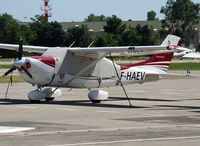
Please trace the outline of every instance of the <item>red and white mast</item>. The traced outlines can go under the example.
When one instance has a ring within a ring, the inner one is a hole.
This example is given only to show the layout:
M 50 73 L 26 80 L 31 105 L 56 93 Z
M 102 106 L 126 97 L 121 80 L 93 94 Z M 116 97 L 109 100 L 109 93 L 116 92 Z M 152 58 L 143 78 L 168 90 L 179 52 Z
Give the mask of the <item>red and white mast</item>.
M 41 7 L 41 10 L 44 11 L 44 15 L 46 18 L 47 23 L 48 21 L 48 17 L 51 17 L 51 13 L 48 11 L 52 10 L 52 8 L 49 4 L 49 1 L 51 0 L 43 0 L 44 2 L 44 6 Z

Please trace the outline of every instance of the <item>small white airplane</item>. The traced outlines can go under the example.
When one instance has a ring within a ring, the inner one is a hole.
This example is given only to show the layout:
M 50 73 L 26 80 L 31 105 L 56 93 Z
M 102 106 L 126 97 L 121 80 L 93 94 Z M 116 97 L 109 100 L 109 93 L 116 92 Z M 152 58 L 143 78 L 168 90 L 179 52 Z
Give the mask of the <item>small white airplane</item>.
M 179 46 L 174 46 L 176 49 L 177 50 L 174 54 L 174 56 L 185 58 L 194 58 L 195 59 L 200 58 L 200 53 L 196 52 L 193 51 L 193 50 Z
M 174 52 L 174 56 L 177 57 L 184 57 L 184 56 L 193 52 L 191 49 L 186 48 L 179 46 L 175 46 L 177 50 L 178 51 Z
M 96 89 L 89 91 L 88 96 L 93 103 L 99 103 L 100 101 L 108 99 L 108 93 L 97 88 L 115 86 L 128 84 L 141 83 L 153 81 L 156 81 L 163 77 L 173 77 L 177 78 L 177 76 L 185 77 L 187 75 L 176 75 L 167 73 L 168 68 L 173 55 L 176 49 L 173 45 L 177 45 L 180 38 L 173 35 L 168 35 L 164 42 L 159 46 L 136 46 L 114 47 L 104 47 L 82 48 L 60 47 L 50 47 L 28 46 L 22 45 L 22 39 L 19 45 L 5 44 L 0 44 L 0 48 L 14 50 L 18 50 L 18 57 L 13 63 L 13 67 L 4 74 L 3 78 L 17 69 L 22 78 L 27 82 L 33 85 L 37 85 L 37 89 L 29 92 L 28 97 L 31 103 L 39 102 L 46 99 L 47 101 L 52 100 L 62 94 L 60 89 L 60 87 L 73 88 L 96 88 Z M 130 52 L 148 54 L 154 54 L 148 60 L 127 66 L 121 66 L 114 63 L 112 59 L 111 53 L 126 52 Z M 43 53 L 42 56 L 22 57 L 22 51 Z M 109 54 L 111 55 L 111 60 L 104 57 Z
M 191 58 L 196 59 L 200 58 L 200 53 L 198 52 L 192 52 L 190 53 L 189 53 L 183 56 L 183 58 Z

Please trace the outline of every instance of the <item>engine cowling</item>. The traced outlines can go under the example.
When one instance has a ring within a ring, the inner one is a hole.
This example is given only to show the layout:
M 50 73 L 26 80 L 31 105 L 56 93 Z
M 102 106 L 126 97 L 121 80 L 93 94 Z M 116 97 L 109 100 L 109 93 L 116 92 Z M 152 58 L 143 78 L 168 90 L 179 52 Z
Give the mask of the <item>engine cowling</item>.
M 94 103 L 99 103 L 100 101 L 107 100 L 109 95 L 108 96 L 108 92 L 101 90 L 93 90 L 89 92 L 88 95 L 89 99 Z

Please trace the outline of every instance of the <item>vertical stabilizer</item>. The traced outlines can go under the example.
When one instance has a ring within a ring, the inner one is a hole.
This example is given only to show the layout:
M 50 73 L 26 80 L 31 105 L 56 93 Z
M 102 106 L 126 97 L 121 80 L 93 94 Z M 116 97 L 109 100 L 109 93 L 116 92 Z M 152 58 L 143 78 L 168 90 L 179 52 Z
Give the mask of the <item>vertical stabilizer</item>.
M 176 45 L 174 46 L 178 45 L 178 41 L 179 42 L 181 38 L 177 36 L 169 34 L 162 43 L 161 46 L 165 46 Z

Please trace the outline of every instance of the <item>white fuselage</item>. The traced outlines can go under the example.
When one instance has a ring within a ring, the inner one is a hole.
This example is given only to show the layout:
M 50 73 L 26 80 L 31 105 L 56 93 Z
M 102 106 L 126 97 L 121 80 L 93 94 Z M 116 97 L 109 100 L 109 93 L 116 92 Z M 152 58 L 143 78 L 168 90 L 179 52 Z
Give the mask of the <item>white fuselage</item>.
M 25 61 L 31 63 L 31 67 L 27 70 L 32 74 L 33 78 L 33 79 L 29 78 L 26 73 L 22 70 L 19 71 L 19 73 L 25 81 L 26 81 L 32 84 L 42 86 L 48 86 L 78 88 L 97 88 L 102 87 L 115 86 L 119 84 L 119 80 L 117 75 L 113 67 L 113 65 L 111 61 L 105 58 L 104 58 L 100 61 L 96 65 L 92 70 L 91 74 L 87 75 L 80 75 L 76 78 L 69 82 L 68 81 L 73 78 L 75 74 L 67 73 L 63 75 L 54 73 L 56 72 L 56 66 L 57 64 L 55 62 L 55 67 L 43 62 L 39 59 L 37 59 L 29 57 L 24 57 Z M 125 84 L 142 83 L 146 81 L 150 81 L 146 75 L 146 71 L 144 68 L 136 67 L 132 67 L 128 69 L 122 70 L 121 71 L 120 66 L 115 64 L 116 68 L 117 68 L 117 72 L 123 84 Z M 108 71 L 108 68 L 104 67 L 106 64 L 110 71 Z M 150 80 L 154 80 L 156 79 L 154 79 Z

